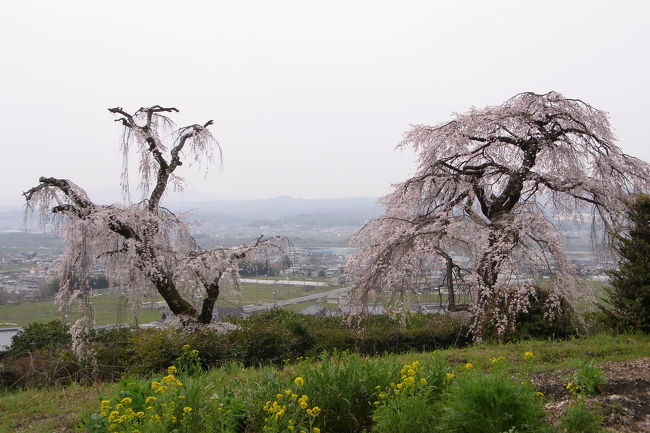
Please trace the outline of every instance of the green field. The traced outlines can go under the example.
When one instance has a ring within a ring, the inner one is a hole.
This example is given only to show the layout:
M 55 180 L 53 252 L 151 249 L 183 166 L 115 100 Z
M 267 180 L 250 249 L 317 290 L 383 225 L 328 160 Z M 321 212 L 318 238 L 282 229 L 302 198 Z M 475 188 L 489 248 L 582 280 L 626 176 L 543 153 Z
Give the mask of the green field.
M 0 273 L 4 273 L 13 272 L 19 271 L 23 269 L 23 266 L 16 264 L 0 264 Z
M 140 310 L 135 317 L 125 296 L 106 290 L 100 290 L 91 299 L 96 325 L 120 323 L 126 323 L 132 325 L 155 321 L 161 319 L 161 311 Z M 220 298 L 219 304 L 243 306 L 252 304 L 279 301 L 328 290 L 326 287 L 277 286 L 243 283 L 241 294 L 235 293 L 225 290 Z M 62 314 L 52 300 L 37 302 L 28 302 L 16 305 L 0 305 L 0 327 L 24 326 L 31 322 L 45 322 L 60 319 Z M 67 321 L 72 322 L 78 318 L 79 314 L 75 306 L 70 306 L 67 311 Z M 161 296 L 154 296 L 148 301 L 162 301 Z M 308 304 L 299 304 L 301 309 L 305 308 Z
M 0 305 L 0 326 L 13 326 L 6 323 L 24 326 L 31 322 L 45 322 L 59 319 L 63 317 L 64 313 L 60 312 L 52 300 L 38 302 L 28 302 L 16 305 Z M 104 291 L 100 295 L 91 298 L 96 325 L 120 323 L 136 324 L 136 319 L 130 310 L 125 298 L 117 294 Z M 146 323 L 160 319 L 161 313 L 157 311 L 140 311 L 137 315 L 137 323 Z M 67 308 L 67 321 L 72 322 L 78 318 L 79 314 L 75 305 Z
M 226 288 L 222 291 L 218 305 L 233 305 L 240 306 L 286 300 L 302 296 L 327 291 L 332 287 L 320 287 L 284 285 L 273 285 L 242 283 L 242 289 L 240 293 L 236 293 Z M 93 307 L 95 323 L 98 325 L 120 323 L 126 323 L 132 325 L 151 322 L 160 319 L 162 313 L 158 311 L 140 311 L 135 317 L 126 299 L 118 294 L 107 291 L 97 291 L 101 296 L 94 296 L 91 300 Z M 52 300 L 38 302 L 30 302 L 17 305 L 0 305 L 0 327 L 7 326 L 24 326 L 31 322 L 44 322 L 58 319 L 62 317 Z M 437 291 L 429 291 L 418 295 L 410 294 L 406 295 L 405 302 L 409 304 L 418 303 L 431 303 L 446 302 L 447 298 L 444 294 L 440 297 Z M 605 283 L 594 281 L 584 281 L 590 286 L 594 287 L 597 297 L 601 294 Z M 313 304 L 320 304 L 312 302 L 291 305 L 285 308 L 295 311 L 299 311 Z M 69 307 L 67 321 L 75 321 L 79 316 L 74 307 Z M 371 302 L 386 305 L 390 303 L 389 298 L 381 297 L 372 297 Z M 470 300 L 457 294 L 456 302 L 460 304 Z M 162 297 L 154 296 L 149 301 L 161 301 Z M 335 304 L 321 304 L 331 308 L 336 308 Z

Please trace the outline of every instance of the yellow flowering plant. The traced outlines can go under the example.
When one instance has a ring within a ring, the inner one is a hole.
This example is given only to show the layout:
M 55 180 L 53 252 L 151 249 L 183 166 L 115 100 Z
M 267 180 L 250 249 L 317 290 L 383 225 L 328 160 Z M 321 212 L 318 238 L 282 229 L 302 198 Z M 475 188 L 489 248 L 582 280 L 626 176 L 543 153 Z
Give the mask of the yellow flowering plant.
M 166 431 L 190 431 L 189 422 L 193 415 L 193 408 L 187 401 L 188 390 L 184 382 L 195 372 L 200 370 L 199 357 L 198 352 L 185 345 L 176 365 L 169 366 L 165 374 L 148 382 L 140 381 L 131 378 L 125 379 L 120 384 L 122 389 L 117 396 L 111 399 L 101 399 L 99 413 L 92 415 L 86 423 L 87 431 L 95 433 L 132 433 L 136 431 L 143 433 Z
M 276 394 L 274 399 L 266 401 L 263 407 L 265 414 L 263 429 L 264 432 L 275 433 L 283 432 L 308 433 L 320 433 L 321 429 L 315 426 L 316 418 L 321 414 L 321 408 L 311 402 L 309 396 L 300 392 L 300 388 L 305 384 L 305 380 L 299 376 L 292 381 L 295 387 L 287 388 Z
M 136 430 L 141 432 L 170 431 L 181 425 L 186 418 L 191 415 L 192 407 L 182 404 L 186 391 L 183 383 L 176 375 L 178 368 L 170 365 L 166 375 L 148 382 L 146 387 L 142 387 L 140 382 L 129 379 L 123 383 L 125 389 L 121 391 L 118 397 L 111 400 L 103 399 L 100 403 L 99 422 L 95 423 L 94 430 L 109 433 L 131 433 Z
M 429 418 L 431 413 L 431 401 L 442 394 L 442 390 L 450 384 L 455 375 L 448 371 L 448 365 L 439 359 L 432 358 L 431 363 L 422 364 L 418 361 L 403 365 L 400 371 L 400 382 L 392 382 L 386 387 L 379 386 L 375 388 L 377 397 L 373 403 L 375 409 L 372 415 L 373 423 L 373 431 L 384 433 L 420 432 L 430 426 Z
M 192 349 L 190 345 L 186 344 L 181 347 L 181 353 L 176 362 L 178 366 L 179 370 L 186 374 L 191 375 L 196 374 L 202 371 L 200 359 L 199 351 L 195 349 Z

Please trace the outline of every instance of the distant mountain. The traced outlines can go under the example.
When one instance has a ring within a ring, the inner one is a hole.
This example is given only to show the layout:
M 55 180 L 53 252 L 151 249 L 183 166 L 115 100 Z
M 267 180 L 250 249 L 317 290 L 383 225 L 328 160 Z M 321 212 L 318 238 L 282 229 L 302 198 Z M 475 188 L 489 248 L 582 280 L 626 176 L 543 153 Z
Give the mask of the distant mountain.
M 227 200 L 205 201 L 188 201 L 167 203 L 167 207 L 175 211 L 181 211 L 193 209 L 203 214 L 209 213 L 226 214 L 249 217 L 276 218 L 301 214 L 346 213 L 363 213 L 374 216 L 381 214 L 384 206 L 379 205 L 376 198 L 361 197 L 351 198 L 316 199 L 298 199 L 287 196 L 281 196 L 276 198 L 260 200 Z
M 298 199 L 287 196 L 281 196 L 276 198 L 259 200 L 223 200 L 168 202 L 163 205 L 178 214 L 186 213 L 186 219 L 197 221 L 209 221 L 216 224 L 270 226 L 291 224 L 309 226 L 342 226 L 361 225 L 367 220 L 383 213 L 383 206 L 377 203 L 377 199 L 366 197 L 322 199 Z M 0 211 L 0 230 L 12 230 L 22 228 L 22 221 L 25 210 L 18 208 L 5 208 Z M 28 229 L 33 229 L 38 223 L 38 216 L 34 215 L 29 221 Z

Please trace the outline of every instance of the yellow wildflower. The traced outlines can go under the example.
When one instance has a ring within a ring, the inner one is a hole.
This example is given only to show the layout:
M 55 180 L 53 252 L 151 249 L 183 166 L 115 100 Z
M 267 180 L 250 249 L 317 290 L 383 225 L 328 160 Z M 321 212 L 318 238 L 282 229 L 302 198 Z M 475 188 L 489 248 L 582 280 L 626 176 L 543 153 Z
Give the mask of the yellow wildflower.
M 529 360 L 533 358 L 534 356 L 533 352 L 528 351 L 524 353 L 524 359 Z
M 450 372 L 448 372 L 447 374 L 446 372 L 446 377 L 447 379 L 451 379 L 455 377 L 455 374 Z
M 536 395 L 540 397 L 544 397 L 544 394 L 541 392 L 537 391 L 536 394 Z
M 178 368 L 172 365 L 173 366 L 169 366 L 167 369 L 168 374 L 171 375 L 175 374 Z
M 185 351 L 190 349 L 190 345 L 188 344 L 184 344 L 186 345 L 183 345 L 181 349 Z
M 187 414 L 191 412 L 192 410 L 192 408 L 187 406 L 182 409 L 182 410 L 184 414 Z
M 473 364 L 471 363 L 466 363 L 464 367 L 467 369 L 471 369 L 473 368 Z
M 314 427 L 312 430 L 313 433 L 320 433 L 320 429 L 318 427 Z
M 420 382 L 422 385 L 427 385 L 427 381 L 426 378 L 422 378 L 421 377 Z
M 157 397 L 153 396 L 150 396 L 146 398 L 145 402 L 146 404 L 150 404 L 152 402 L 157 400 Z
M 299 376 L 294 379 L 295 386 L 296 385 L 300 387 L 304 384 L 304 379 L 301 377 Z

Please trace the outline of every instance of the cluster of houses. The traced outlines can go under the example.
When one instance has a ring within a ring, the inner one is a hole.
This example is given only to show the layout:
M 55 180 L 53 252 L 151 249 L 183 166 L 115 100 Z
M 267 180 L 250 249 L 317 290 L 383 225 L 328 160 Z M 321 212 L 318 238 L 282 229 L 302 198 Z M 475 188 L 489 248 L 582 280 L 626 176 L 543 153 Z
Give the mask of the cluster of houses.
M 0 302 L 7 304 L 14 303 L 37 300 L 42 297 L 42 287 L 50 277 L 50 270 L 57 257 L 49 250 L 45 249 L 41 251 L 3 252 L 0 256 L 0 290 Z

